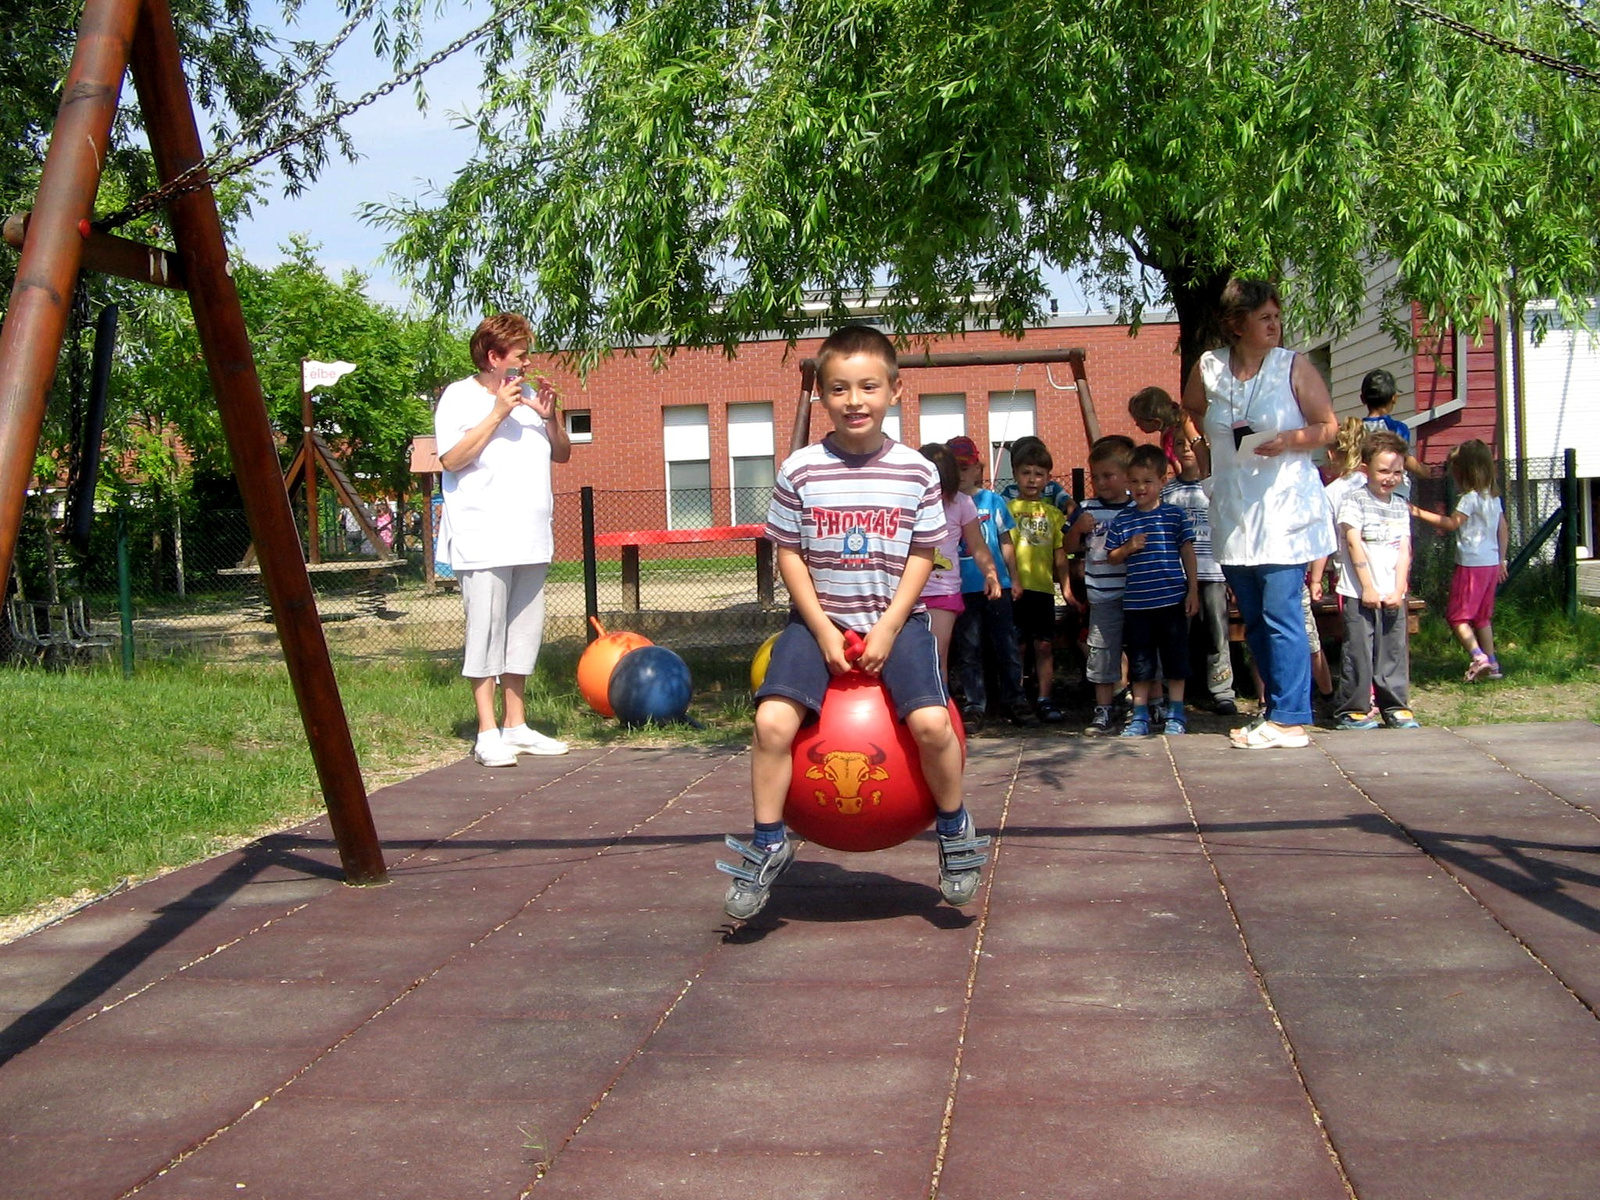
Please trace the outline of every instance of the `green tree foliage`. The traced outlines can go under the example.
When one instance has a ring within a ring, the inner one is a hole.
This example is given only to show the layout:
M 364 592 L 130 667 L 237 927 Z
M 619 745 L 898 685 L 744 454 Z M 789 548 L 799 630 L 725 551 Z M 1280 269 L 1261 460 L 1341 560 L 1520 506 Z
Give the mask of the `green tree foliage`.
M 392 492 L 406 483 L 404 444 L 427 425 L 430 388 L 470 369 L 460 338 L 439 322 L 406 316 L 366 300 L 359 275 L 332 282 L 315 266 L 309 245 L 294 245 L 291 261 L 268 272 L 236 260 L 236 275 L 274 421 L 285 436 L 299 436 L 298 357 L 346 357 L 362 367 L 318 398 L 319 429 L 352 457 L 352 467 Z M 85 274 L 47 412 L 37 473 L 50 483 L 73 466 L 91 352 L 93 315 L 107 302 L 119 305 L 121 320 L 107 434 L 106 458 L 150 487 L 178 487 L 182 471 L 171 445 L 176 434 L 202 471 L 227 473 L 225 446 L 186 296 L 106 277 Z M 171 0 L 193 102 L 213 145 L 230 143 L 240 133 L 239 154 L 304 127 L 313 113 L 329 107 L 334 90 L 311 42 L 286 40 L 270 31 L 247 0 Z M 24 16 L 0 22 L 0 216 L 32 205 L 77 36 L 82 0 L 34 0 Z M 131 84 L 125 86 L 102 176 L 96 211 L 104 215 L 151 188 L 156 182 Z M 339 0 L 342 13 L 369 13 L 357 34 L 397 66 L 416 56 L 423 0 Z M 297 141 L 273 160 L 288 192 L 295 193 L 317 174 L 334 150 L 353 157 L 353 146 L 337 124 Z M 226 230 L 260 198 L 258 186 L 246 175 L 215 188 Z M 171 245 L 160 212 L 118 231 L 137 240 Z M 8 297 L 17 257 L 0 250 L 0 284 Z M 292 21 L 304 0 L 277 0 L 278 11 Z
M 473 371 L 463 335 L 443 321 L 398 312 L 365 296 L 365 279 L 356 271 L 331 280 L 316 262 L 317 247 L 297 238 L 289 247 L 289 260 L 269 269 L 240 261 L 234 271 L 271 419 L 282 438 L 285 465 L 301 439 L 301 359 L 355 362 L 358 370 L 312 394 L 315 427 L 353 473 L 367 479 L 379 493 L 396 496 L 411 487 L 408 452 L 410 438 L 431 428 L 431 403 L 438 388 Z M 161 292 L 149 305 L 137 336 L 125 339 L 116 389 L 122 419 L 107 422 L 132 449 L 141 435 L 177 435 L 200 471 L 227 473 L 227 451 L 186 295 Z
M 1554 73 L 1447 31 L 1388 0 L 1096 0 L 611 0 L 539 0 L 508 15 L 479 118 L 480 154 L 439 193 L 420 202 L 369 206 L 366 216 L 394 231 L 393 255 L 437 303 L 534 312 L 542 341 L 591 354 L 645 335 L 677 344 L 733 344 L 752 330 L 796 330 L 806 290 L 829 293 L 837 317 L 852 292 L 885 284 L 896 325 L 942 329 L 974 315 L 1016 332 L 1042 312 L 1041 262 L 1078 273 L 1133 318 L 1151 301 L 1177 305 L 1186 361 L 1200 349 L 1220 286 L 1233 271 L 1288 275 L 1302 323 L 1338 326 L 1358 311 L 1370 263 L 1391 256 L 1404 265 L 1399 294 L 1470 327 L 1503 309 L 1513 266 L 1526 288 L 1571 300 L 1594 286 L 1596 93 Z M 1600 58 L 1593 37 L 1538 0 L 1455 0 L 1453 11 L 1506 37 L 1584 61 Z

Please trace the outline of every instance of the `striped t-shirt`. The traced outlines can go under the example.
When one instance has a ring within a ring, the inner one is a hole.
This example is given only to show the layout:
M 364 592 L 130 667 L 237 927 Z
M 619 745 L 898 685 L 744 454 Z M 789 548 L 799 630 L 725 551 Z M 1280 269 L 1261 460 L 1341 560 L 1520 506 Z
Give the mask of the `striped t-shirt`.
M 1123 594 L 1126 569 L 1123 565 L 1108 563 L 1106 556 L 1106 537 L 1114 520 L 1122 513 L 1134 507 L 1131 498 L 1112 505 L 1092 496 L 1082 503 L 1082 511 L 1091 515 L 1095 521 L 1095 526 L 1084 541 L 1084 579 L 1088 600 L 1092 605 L 1120 600 Z
M 767 517 L 766 536 L 778 546 L 798 552 L 806 564 L 824 612 L 840 626 L 868 634 L 895 597 L 911 549 L 937 546 L 944 532 L 945 521 L 937 468 L 916 451 L 886 438 L 879 450 L 869 455 L 853 455 L 834 448 L 832 435 L 789 456 L 779 469 Z M 924 611 L 920 599 L 914 611 Z
M 1181 545 L 1194 541 L 1192 524 L 1183 509 L 1164 502 L 1147 511 L 1131 505 L 1113 522 L 1106 539 L 1107 551 L 1115 549 L 1142 532 L 1147 537 L 1143 548 L 1125 560 L 1126 578 L 1123 605 L 1124 611 L 1140 611 L 1162 608 L 1183 603 L 1187 594 L 1188 580 L 1180 550 Z
M 1189 518 L 1194 537 L 1194 545 L 1197 564 L 1197 579 L 1202 582 L 1218 582 L 1224 580 L 1224 576 L 1213 555 L 1209 519 L 1209 498 L 1201 480 L 1184 480 L 1180 478 L 1167 483 L 1161 493 L 1162 502 L 1182 508 Z

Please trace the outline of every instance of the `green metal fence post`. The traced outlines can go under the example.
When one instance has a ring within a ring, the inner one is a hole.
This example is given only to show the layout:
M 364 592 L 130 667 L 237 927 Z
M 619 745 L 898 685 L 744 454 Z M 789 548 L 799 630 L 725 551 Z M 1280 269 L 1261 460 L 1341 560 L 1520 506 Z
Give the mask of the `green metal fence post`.
M 1577 565 L 1577 550 L 1579 542 L 1579 517 L 1580 513 L 1576 455 L 1576 449 L 1569 447 L 1564 450 L 1561 490 L 1562 524 L 1560 574 L 1563 606 L 1569 620 L 1576 620 L 1578 604 Z
M 127 500 L 125 496 L 118 499 L 116 529 L 116 556 L 118 575 L 118 595 L 121 635 L 121 661 L 123 678 L 127 679 L 133 677 L 134 659 L 131 591 L 131 576 L 129 560 Z
M 594 539 L 596 532 L 594 497 L 594 489 L 590 486 L 583 486 L 580 491 L 586 628 L 587 640 L 591 643 L 600 636 L 595 626 L 598 615 L 597 555 Z

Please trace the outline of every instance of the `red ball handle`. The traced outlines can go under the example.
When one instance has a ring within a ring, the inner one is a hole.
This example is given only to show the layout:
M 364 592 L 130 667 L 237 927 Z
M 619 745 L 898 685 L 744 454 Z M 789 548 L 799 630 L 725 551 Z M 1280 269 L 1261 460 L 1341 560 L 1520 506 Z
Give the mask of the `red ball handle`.
M 852 629 L 844 629 L 844 635 L 845 647 L 844 654 L 846 661 L 852 664 L 856 664 L 864 651 L 865 643 L 864 639 L 859 633 Z

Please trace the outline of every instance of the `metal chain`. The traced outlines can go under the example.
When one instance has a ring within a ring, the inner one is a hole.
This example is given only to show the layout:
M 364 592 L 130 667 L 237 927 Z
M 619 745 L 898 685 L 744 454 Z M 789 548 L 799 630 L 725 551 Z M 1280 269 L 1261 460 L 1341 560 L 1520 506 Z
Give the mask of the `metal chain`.
M 311 79 L 319 74 L 325 63 L 372 12 L 379 0 L 363 0 L 361 6 L 331 40 L 308 59 L 304 69 L 281 90 L 278 96 L 253 119 L 245 124 L 234 137 L 207 156 L 209 162 L 219 161 L 263 128 L 270 119 L 285 108 L 294 94 Z
M 1562 10 L 1571 21 L 1591 34 L 1600 37 L 1600 27 L 1569 0 L 1554 0 L 1556 6 Z
M 341 121 L 352 113 L 380 99 L 491 32 L 504 22 L 504 13 L 498 10 L 487 20 L 426 60 L 352 101 L 340 105 L 312 122 L 241 159 L 217 166 L 221 150 L 201 160 L 160 187 L 133 201 L 121 209 L 95 221 L 93 226 L 102 231 L 116 228 L 164 206 L 174 199 L 212 185 L 238 174 Z
M 1505 53 L 1538 65 L 1562 72 L 1590 84 L 1600 85 L 1600 71 L 1528 48 L 1446 15 L 1416 0 L 1394 0 L 1402 7 L 1455 32 Z

